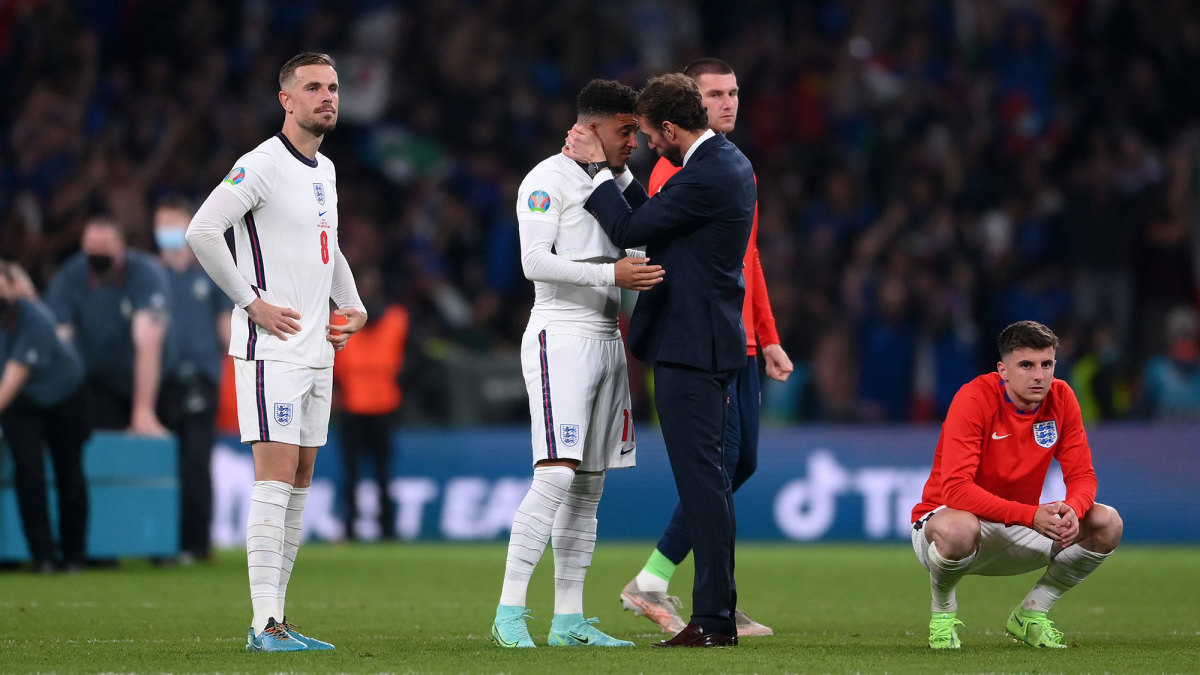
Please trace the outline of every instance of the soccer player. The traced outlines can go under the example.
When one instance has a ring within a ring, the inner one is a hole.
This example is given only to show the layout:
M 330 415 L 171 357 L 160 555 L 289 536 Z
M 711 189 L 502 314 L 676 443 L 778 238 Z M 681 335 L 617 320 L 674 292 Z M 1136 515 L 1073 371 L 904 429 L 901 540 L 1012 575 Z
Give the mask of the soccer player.
M 1120 543 L 1124 525 L 1115 508 L 1096 502 L 1097 481 L 1076 395 L 1065 382 L 1053 379 L 1058 338 L 1048 327 L 1033 321 L 1020 321 L 1005 328 L 998 338 L 1000 358 L 996 372 L 979 376 L 961 388 L 952 401 L 935 452 L 932 471 L 923 491 L 922 501 L 913 508 L 912 546 L 920 563 L 929 571 L 933 605 L 928 644 L 935 649 L 960 648 L 955 587 L 967 573 L 990 576 L 1015 575 L 1045 567 L 1045 572 L 1007 619 L 1006 630 L 1011 636 L 1035 647 L 1064 648 L 1063 635 L 1046 614 L 1063 593 L 1080 583 L 1103 562 Z M 1061 465 L 1066 487 L 1065 500 L 1042 504 L 1038 502 L 1052 457 Z
M 526 598 L 529 580 L 548 542 L 552 542 L 555 568 L 555 611 L 547 644 L 554 646 L 633 646 L 632 642 L 615 639 L 592 626 L 596 619 L 583 619 L 583 582 L 595 548 L 597 510 L 607 469 L 635 465 L 635 447 L 624 345 L 618 327 L 619 289 L 646 290 L 661 282 L 664 272 L 646 258 L 629 255 L 614 246 L 582 205 L 592 191 L 588 168 L 559 154 L 540 162 L 524 179 L 518 192 L 517 209 L 524 275 L 535 284 L 535 300 L 522 342 L 522 365 L 529 395 L 534 468 L 532 484 L 513 521 L 501 596 L 490 635 L 501 647 L 535 647 L 527 628 Z M 634 90 L 614 81 L 592 80 L 578 94 L 578 123 L 596 130 L 608 161 L 627 186 L 634 179 L 624 166 L 637 145 Z
M 336 128 L 339 99 L 338 76 L 330 56 L 306 51 L 288 60 L 280 70 L 278 99 L 286 113 L 282 131 L 241 157 L 230 172 L 196 212 L 185 236 L 205 270 L 234 302 L 229 353 L 234 356 L 239 422 L 243 442 L 252 444 L 255 474 L 247 533 L 247 553 L 253 617 L 245 648 L 255 651 L 293 651 L 334 648 L 330 644 L 299 634 L 285 616 L 285 597 L 300 541 L 302 517 L 318 448 L 326 442 L 330 412 L 334 354 L 368 319 L 348 265 L 339 248 L 336 179 L 333 163 L 317 151 L 325 134 Z M 224 241 L 224 231 L 235 227 L 236 263 Z M 329 324 L 329 300 L 346 320 L 344 325 Z
M 612 242 L 623 247 L 645 242 L 647 253 L 671 273 L 664 282 L 638 298 L 627 333 L 632 355 L 655 367 L 655 405 L 681 504 L 687 520 L 695 561 L 691 622 L 675 636 L 653 646 L 699 648 L 737 646 L 736 591 L 733 581 L 736 519 L 732 488 L 722 460 L 728 387 L 746 364 L 746 337 L 742 317 L 745 292 L 743 263 L 754 215 L 757 191 L 751 164 L 735 145 L 709 127 L 707 112 L 695 81 L 679 72 L 651 78 L 637 98 L 638 125 L 652 149 L 683 169 L 652 199 L 636 180 L 624 191 L 615 182 L 595 132 L 578 123 L 567 133 L 567 156 L 596 167 L 592 194 L 585 203 Z
M 781 346 L 769 300 L 756 243 L 758 218 L 756 210 L 744 260 L 746 287 L 743 315 L 747 339 L 747 364 L 739 372 L 730 388 L 724 440 L 724 465 L 735 491 L 756 471 L 761 400 L 757 355 L 760 343 L 768 377 L 784 382 L 793 370 L 793 364 Z M 677 612 L 678 599 L 667 595 L 668 586 L 676 568 L 690 553 L 692 546 L 682 508 L 677 504 L 665 531 L 643 569 L 620 593 L 624 608 L 655 621 L 665 632 L 676 634 L 687 625 Z M 729 64 L 714 58 L 703 58 L 689 64 L 683 72 L 697 82 L 712 130 L 726 135 L 735 128 L 739 101 L 739 89 L 735 73 Z M 680 168 L 661 156 L 651 174 L 648 193 L 653 197 Z M 772 629 L 753 620 L 738 609 L 735 615 L 738 636 L 773 635 Z

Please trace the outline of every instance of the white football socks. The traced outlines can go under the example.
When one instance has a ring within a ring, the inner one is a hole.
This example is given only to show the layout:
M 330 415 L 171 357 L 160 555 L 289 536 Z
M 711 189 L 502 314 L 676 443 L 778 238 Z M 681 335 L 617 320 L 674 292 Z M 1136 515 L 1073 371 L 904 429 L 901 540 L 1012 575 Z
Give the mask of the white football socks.
M 653 592 L 666 593 L 669 588 L 669 582 L 643 568 L 635 578 L 638 590 L 645 592 Z
M 256 637 L 264 630 L 269 618 L 273 617 L 278 621 L 282 621 L 282 615 L 274 616 L 279 609 L 279 585 L 283 564 L 286 512 L 292 490 L 292 485 L 278 481 L 255 481 L 253 487 L 246 534 L 247 561 L 253 614 L 252 626 Z
M 535 467 L 531 487 L 517 510 L 512 526 L 500 603 L 504 605 L 524 607 L 530 578 L 550 539 L 555 516 L 571 485 L 575 474 L 571 468 L 564 466 Z
M 938 551 L 935 542 L 930 542 L 928 549 L 928 558 L 932 599 L 931 608 L 932 612 L 957 612 L 957 603 L 955 589 L 957 584 L 965 574 L 977 555 L 977 551 L 958 561 L 946 560 Z
M 1022 603 L 1022 608 L 1044 612 L 1048 612 L 1051 607 L 1066 591 L 1080 583 L 1111 555 L 1092 552 L 1078 545 L 1072 545 L 1061 550 L 1051 561 L 1043 575 L 1030 591 Z
M 604 472 L 576 473 L 569 491 L 557 512 L 553 524 L 551 541 L 555 567 L 555 614 L 583 614 L 583 591 L 586 572 L 592 561 L 596 540 L 597 522 L 596 515 L 603 490 L 605 476 Z
M 298 552 L 301 540 L 302 530 L 302 515 L 309 491 L 309 487 L 301 488 L 293 487 L 288 502 L 285 520 L 284 543 L 282 553 L 282 568 L 277 592 L 278 602 L 278 620 L 282 621 L 285 616 L 285 601 L 287 588 Z

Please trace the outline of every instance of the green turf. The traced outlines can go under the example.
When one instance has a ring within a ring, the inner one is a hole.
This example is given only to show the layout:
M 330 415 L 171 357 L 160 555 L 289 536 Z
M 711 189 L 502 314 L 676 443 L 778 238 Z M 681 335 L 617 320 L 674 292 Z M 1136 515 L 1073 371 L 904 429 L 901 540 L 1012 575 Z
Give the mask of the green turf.
M 1009 578 L 968 577 L 958 589 L 965 647 L 957 653 L 932 653 L 926 646 L 929 598 L 927 577 L 906 546 L 739 545 L 738 572 L 743 609 L 777 631 L 774 637 L 744 639 L 740 647 L 720 650 L 652 650 L 649 645 L 664 636 L 650 622 L 621 611 L 617 594 L 649 555 L 649 544 L 601 544 L 589 575 L 584 614 L 599 617 L 601 630 L 637 642 L 635 649 L 570 649 L 502 650 L 487 638 L 499 590 L 506 550 L 499 544 L 310 545 L 303 548 L 289 595 L 288 615 L 307 633 L 337 644 L 336 652 L 255 655 L 243 651 L 250 614 L 243 553 L 227 551 L 211 564 L 159 569 L 141 561 L 125 561 L 117 568 L 45 577 L 22 572 L 0 572 L 0 672 L 282 672 L 605 673 L 974 672 L 1200 672 L 1200 549 L 1127 546 L 1057 605 L 1051 615 L 1065 632 L 1071 649 L 1048 651 L 1013 643 L 1003 632 L 1004 620 L 1036 578 L 1033 574 Z M 548 554 L 532 582 L 533 638 L 543 646 L 552 615 L 551 562 Z M 684 563 L 671 590 L 688 602 L 691 568 Z

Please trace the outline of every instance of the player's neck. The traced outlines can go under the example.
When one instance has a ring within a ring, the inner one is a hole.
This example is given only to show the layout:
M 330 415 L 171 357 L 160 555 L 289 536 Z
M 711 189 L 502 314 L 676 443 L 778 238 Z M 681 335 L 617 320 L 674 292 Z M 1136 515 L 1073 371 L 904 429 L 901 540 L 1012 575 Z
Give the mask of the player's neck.
M 298 151 L 310 160 L 315 159 L 324 135 L 316 135 L 294 123 L 289 117 L 284 123 L 282 133 L 294 147 Z

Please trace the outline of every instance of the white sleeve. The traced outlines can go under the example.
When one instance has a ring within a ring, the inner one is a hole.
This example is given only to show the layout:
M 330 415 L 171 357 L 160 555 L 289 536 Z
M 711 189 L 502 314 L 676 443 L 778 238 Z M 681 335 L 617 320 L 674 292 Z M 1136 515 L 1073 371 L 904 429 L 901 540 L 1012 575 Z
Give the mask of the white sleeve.
M 335 253 L 331 293 L 331 298 L 338 308 L 354 307 L 365 313 L 366 309 L 359 295 L 354 278 L 347 261 L 338 246 Z
M 614 179 L 622 193 L 631 185 L 634 179 L 632 172 L 627 168 L 618 175 L 614 175 Z
M 519 218 L 519 231 L 522 267 L 526 278 L 532 281 L 537 281 L 595 287 L 615 285 L 615 268 L 613 263 L 592 263 L 571 261 L 554 254 L 552 249 L 557 233 L 557 224 L 537 219 Z
M 197 211 L 187 229 L 186 238 L 201 265 L 207 273 L 238 307 L 245 308 L 258 297 L 251 285 L 241 274 L 225 241 L 224 233 L 247 212 L 247 208 L 237 194 L 218 186 L 209 196 Z

